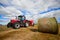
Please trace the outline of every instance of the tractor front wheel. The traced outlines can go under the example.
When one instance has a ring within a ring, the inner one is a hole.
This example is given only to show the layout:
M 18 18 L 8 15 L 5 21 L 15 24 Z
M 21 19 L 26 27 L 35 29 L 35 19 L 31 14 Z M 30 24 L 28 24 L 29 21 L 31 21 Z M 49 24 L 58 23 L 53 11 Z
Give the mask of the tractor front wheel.
M 9 22 L 7 25 L 8 28 L 12 26 L 13 25 Z
M 24 27 L 28 27 L 29 25 L 29 23 L 27 21 L 24 25 Z
M 17 22 L 13 24 L 13 28 L 15 29 L 19 29 L 20 27 L 20 23 Z
M 26 27 L 30 26 L 29 25 L 29 23 L 26 23 Z

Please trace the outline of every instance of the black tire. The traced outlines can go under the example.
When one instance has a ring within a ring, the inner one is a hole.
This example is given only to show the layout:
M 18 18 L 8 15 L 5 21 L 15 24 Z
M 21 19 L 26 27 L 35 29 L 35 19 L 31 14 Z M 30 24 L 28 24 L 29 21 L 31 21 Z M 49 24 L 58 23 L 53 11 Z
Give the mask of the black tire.
M 24 27 L 28 27 L 29 25 L 29 23 L 27 21 L 24 25 Z
M 24 27 L 26 27 L 26 24 L 24 22 Z
M 30 26 L 29 25 L 29 23 L 26 23 L 26 27 Z
M 13 24 L 13 28 L 15 29 L 19 29 L 20 28 L 20 24 L 21 23 L 17 22 Z
M 9 22 L 7 25 L 8 28 L 12 26 L 13 25 Z

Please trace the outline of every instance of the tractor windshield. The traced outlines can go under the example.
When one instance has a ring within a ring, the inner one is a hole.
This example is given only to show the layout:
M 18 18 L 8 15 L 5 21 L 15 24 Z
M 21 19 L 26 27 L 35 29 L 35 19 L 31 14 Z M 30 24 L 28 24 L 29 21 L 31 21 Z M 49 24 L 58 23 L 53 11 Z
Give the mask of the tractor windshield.
M 25 20 L 25 17 L 23 16 L 18 16 L 18 20 Z

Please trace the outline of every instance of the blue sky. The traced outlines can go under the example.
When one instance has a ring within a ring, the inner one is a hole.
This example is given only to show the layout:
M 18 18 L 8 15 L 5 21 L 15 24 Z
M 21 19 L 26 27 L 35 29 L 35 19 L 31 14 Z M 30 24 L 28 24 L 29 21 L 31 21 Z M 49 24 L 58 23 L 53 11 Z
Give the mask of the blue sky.
M 50 17 L 56 17 L 56 18 L 59 24 L 60 22 L 60 0 L 47 0 L 49 1 L 45 0 L 0 0 L 0 24 L 3 24 L 4 25 L 8 23 L 9 21 L 10 20 L 14 18 L 15 20 L 15 16 L 21 15 L 25 15 L 28 20 L 34 20 L 35 24 L 39 18 Z

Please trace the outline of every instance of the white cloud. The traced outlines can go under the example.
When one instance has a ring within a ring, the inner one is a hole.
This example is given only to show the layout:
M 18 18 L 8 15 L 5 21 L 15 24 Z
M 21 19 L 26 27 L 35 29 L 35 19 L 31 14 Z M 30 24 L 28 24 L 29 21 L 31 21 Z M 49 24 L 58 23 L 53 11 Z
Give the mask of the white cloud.
M 39 12 L 46 11 L 51 8 L 53 8 L 60 7 L 60 1 L 58 0 L 59 1 L 53 0 L 36 0 L 38 1 L 34 0 L 3 0 L 5 1 L 1 0 L 0 3 L 2 3 L 8 5 L 12 5 L 10 6 L 4 7 L 0 7 L 0 13 L 5 14 L 7 16 L 4 18 L 14 18 L 14 16 L 23 15 L 23 13 L 19 10 L 17 9 L 21 9 L 24 10 L 24 9 L 30 12 L 30 13 L 27 12 L 25 16 L 26 16 L 26 18 L 30 20 L 31 19 L 35 20 L 35 21 L 39 18 L 47 17 L 51 17 L 55 16 L 56 17 L 60 16 L 59 12 L 60 14 L 60 11 L 49 12 L 44 14 L 39 14 Z
M 0 0 L 0 3 L 4 4 L 2 5 L 6 5 L 10 6 L 11 5 L 9 1 L 11 0 Z
M 10 11 L 11 13 L 9 14 L 17 16 L 19 15 L 22 15 L 22 12 L 13 7 L 6 7 L 6 10 Z
M 7 17 L 5 18 L 10 17 L 8 18 L 12 17 L 12 18 L 19 15 L 23 15 L 22 12 L 13 7 L 5 7 L 7 8 L 2 7 L 1 9 L 0 7 L 0 15 L 1 13 L 6 15 Z

